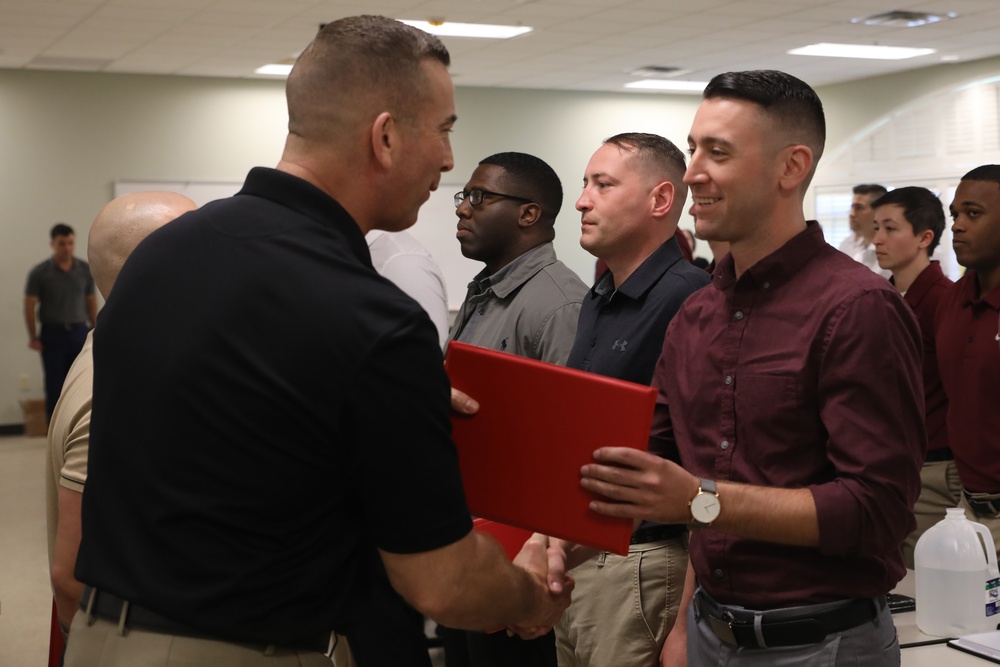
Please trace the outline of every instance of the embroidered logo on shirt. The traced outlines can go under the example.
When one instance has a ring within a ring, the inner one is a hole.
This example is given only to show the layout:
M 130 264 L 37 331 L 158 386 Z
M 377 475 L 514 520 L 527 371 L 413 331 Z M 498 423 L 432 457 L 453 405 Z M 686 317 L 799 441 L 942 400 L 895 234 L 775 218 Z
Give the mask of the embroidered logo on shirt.
M 626 351 L 627 346 L 629 341 L 625 340 L 617 339 L 613 344 L 611 349 L 622 352 Z
M 507 338 L 505 338 L 501 341 L 500 346 L 500 351 L 505 351 L 507 347 Z

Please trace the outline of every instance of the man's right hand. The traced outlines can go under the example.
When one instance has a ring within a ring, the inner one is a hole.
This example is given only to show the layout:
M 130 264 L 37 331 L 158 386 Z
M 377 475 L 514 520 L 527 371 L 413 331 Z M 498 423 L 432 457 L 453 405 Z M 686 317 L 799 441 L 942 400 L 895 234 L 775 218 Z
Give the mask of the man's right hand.
M 570 576 L 560 576 L 561 584 L 557 592 L 548 584 L 549 570 L 548 538 L 536 532 L 525 544 L 513 561 L 515 565 L 527 571 L 539 588 L 536 607 L 528 624 L 513 626 L 509 629 L 523 639 L 533 639 L 546 634 L 559 619 L 571 601 L 571 596 L 575 583 Z
M 40 340 L 36 338 L 31 338 L 28 344 L 29 348 L 37 352 L 42 352 L 42 344 Z

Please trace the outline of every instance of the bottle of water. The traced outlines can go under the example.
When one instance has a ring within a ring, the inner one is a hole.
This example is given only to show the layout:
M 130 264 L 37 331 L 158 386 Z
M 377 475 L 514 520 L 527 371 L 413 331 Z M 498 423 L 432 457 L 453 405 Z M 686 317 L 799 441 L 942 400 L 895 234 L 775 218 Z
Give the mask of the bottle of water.
M 997 614 L 1000 591 L 996 549 L 991 534 L 986 527 L 968 520 L 962 508 L 948 508 L 944 519 L 926 531 L 917 542 L 914 554 L 916 581 L 916 622 L 919 629 L 926 634 L 941 637 L 955 637 L 995 629 L 1000 618 Z

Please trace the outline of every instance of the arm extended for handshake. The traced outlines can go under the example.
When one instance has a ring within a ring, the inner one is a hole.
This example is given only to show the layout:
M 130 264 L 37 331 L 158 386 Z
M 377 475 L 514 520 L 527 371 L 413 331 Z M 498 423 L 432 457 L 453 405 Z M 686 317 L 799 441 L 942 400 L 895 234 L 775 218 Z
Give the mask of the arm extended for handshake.
M 456 542 L 435 550 L 412 554 L 398 554 L 381 551 L 380 554 L 393 587 L 414 607 L 432 619 L 453 628 L 490 631 L 505 627 L 527 639 L 541 636 L 554 624 L 569 605 L 573 586 L 572 578 L 560 578 L 559 585 L 550 587 L 548 583 L 548 539 L 536 533 L 527 541 L 513 563 L 509 562 L 502 548 L 491 535 L 473 531 Z M 461 392 L 452 389 L 452 408 L 462 414 L 475 414 L 479 404 Z

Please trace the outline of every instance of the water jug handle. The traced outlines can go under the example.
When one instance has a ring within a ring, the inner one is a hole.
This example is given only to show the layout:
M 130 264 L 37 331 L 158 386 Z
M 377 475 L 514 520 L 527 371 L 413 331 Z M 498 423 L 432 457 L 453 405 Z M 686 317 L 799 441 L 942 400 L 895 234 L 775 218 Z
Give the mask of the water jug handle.
M 998 569 L 997 555 L 995 543 L 992 534 L 986 526 L 970 520 L 970 524 L 980 536 L 984 544 L 988 563 L 988 568 L 991 579 L 1000 576 L 1000 569 Z

